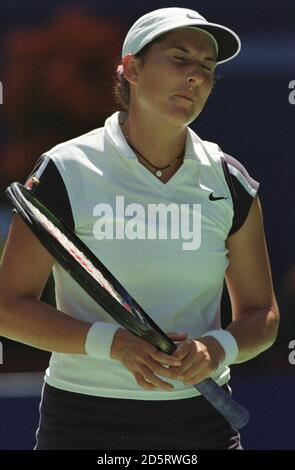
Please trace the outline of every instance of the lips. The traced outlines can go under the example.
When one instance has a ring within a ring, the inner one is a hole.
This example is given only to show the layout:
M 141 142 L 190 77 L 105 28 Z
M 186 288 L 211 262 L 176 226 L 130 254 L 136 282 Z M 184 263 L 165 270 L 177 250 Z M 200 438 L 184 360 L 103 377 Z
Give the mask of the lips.
M 192 94 L 187 92 L 181 92 L 175 95 L 175 96 L 183 98 L 191 102 L 194 102 L 194 98 Z

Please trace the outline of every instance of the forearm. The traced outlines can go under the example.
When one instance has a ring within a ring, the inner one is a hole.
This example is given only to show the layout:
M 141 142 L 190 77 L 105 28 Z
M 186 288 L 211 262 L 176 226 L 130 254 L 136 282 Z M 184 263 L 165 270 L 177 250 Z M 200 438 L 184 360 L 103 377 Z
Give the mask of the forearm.
M 228 326 L 227 329 L 235 338 L 238 344 L 239 350 L 235 363 L 239 363 L 247 361 L 258 355 L 270 347 L 274 342 L 277 336 L 279 321 L 279 313 L 277 307 L 273 306 L 271 309 L 267 308 L 254 308 L 249 310 L 241 315 Z
M 0 307 L 0 335 L 31 346 L 44 350 L 64 353 L 81 354 L 85 354 L 85 342 L 87 334 L 91 324 L 73 318 L 51 306 L 31 296 L 23 296 L 5 303 L 1 302 Z

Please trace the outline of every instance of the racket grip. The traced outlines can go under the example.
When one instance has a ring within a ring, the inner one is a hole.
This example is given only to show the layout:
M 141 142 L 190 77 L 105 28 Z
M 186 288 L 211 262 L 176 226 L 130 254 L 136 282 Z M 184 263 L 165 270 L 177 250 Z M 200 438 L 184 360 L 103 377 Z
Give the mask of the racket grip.
M 229 393 L 226 393 L 224 389 L 217 384 L 213 379 L 207 378 L 202 381 L 194 386 L 214 408 L 220 412 L 227 420 L 233 428 L 239 429 L 245 426 L 249 419 L 249 412 L 232 398 Z

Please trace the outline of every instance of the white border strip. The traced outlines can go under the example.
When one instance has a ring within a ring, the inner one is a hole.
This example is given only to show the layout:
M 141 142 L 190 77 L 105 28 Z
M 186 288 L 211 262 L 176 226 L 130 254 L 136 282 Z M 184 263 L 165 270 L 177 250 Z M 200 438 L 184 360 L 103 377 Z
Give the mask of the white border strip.
M 228 166 L 232 175 L 236 176 L 238 180 L 247 192 L 253 197 L 255 197 L 257 193 L 257 190 L 251 186 L 251 185 L 245 176 L 235 167 L 229 163 L 228 162 Z

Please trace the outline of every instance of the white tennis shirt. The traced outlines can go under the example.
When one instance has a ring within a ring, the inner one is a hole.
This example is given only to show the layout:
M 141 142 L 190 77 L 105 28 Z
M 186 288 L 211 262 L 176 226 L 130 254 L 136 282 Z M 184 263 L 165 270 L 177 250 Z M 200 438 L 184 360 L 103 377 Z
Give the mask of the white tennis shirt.
M 184 160 L 182 165 L 168 182 L 164 184 L 141 164 L 122 133 L 119 122 L 126 117 L 124 113 L 116 113 L 107 119 L 104 127 L 58 145 L 43 155 L 41 164 L 35 172 L 49 201 L 55 185 L 46 185 L 46 167 L 54 165 L 62 179 L 72 213 L 75 231 L 80 238 L 108 268 L 159 326 L 164 331 L 186 332 L 190 338 L 200 338 L 206 331 L 220 328 L 220 303 L 225 273 L 228 263 L 226 238 L 243 224 L 259 186 L 235 159 L 225 156 L 216 144 L 203 141 L 188 127 Z M 147 391 L 138 386 L 132 374 L 117 361 L 109 356 L 110 343 L 118 324 L 82 290 L 57 263 L 53 270 L 56 288 L 57 308 L 76 318 L 90 322 L 102 322 L 102 359 L 94 359 L 86 355 L 53 353 L 45 377 L 47 383 L 57 388 L 96 396 L 152 400 L 181 399 L 199 395 L 198 391 L 175 380 L 163 379 L 174 384 L 174 391 L 166 392 L 161 390 Z M 229 367 L 224 367 L 212 376 L 221 386 L 229 380 Z

